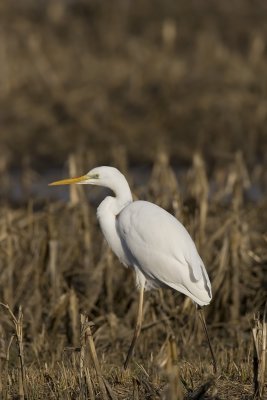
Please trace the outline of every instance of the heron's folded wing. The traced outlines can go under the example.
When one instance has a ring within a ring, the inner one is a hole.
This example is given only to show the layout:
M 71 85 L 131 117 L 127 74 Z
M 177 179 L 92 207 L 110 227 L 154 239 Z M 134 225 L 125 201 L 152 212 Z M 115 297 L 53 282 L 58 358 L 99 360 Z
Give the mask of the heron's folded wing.
M 182 224 L 173 216 L 163 209 L 152 203 L 141 201 L 136 201 L 127 206 L 119 216 L 117 222 L 117 226 L 118 232 L 121 238 L 128 250 L 134 258 L 139 259 L 142 251 L 149 250 L 152 258 L 153 252 L 175 258 L 181 264 L 185 266 L 188 265 L 193 276 L 196 281 L 203 279 L 203 273 L 206 273 L 203 261 L 201 260 L 194 243 L 189 234 Z

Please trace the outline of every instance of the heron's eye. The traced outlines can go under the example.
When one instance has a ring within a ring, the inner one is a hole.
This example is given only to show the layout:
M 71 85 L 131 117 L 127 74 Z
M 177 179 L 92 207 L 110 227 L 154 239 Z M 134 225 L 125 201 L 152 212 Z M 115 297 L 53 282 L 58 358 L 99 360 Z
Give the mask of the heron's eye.
M 97 173 L 92 175 L 89 177 L 92 179 L 99 179 L 99 174 Z

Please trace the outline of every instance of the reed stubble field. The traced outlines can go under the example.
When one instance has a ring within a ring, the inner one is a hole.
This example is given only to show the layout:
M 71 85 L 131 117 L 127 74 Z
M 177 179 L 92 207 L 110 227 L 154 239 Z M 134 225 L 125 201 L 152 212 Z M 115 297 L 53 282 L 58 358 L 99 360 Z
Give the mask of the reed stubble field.
M 181 1 L 178 8 L 172 1 L 151 5 L 147 2 L 117 2 L 106 4 L 94 1 L 36 3 L 29 1 L 17 3 L 1 2 L 0 77 L 1 134 L 0 279 L 0 397 L 16 399 L 183 399 L 252 399 L 256 390 L 264 389 L 264 314 L 267 290 L 267 249 L 266 86 L 266 7 L 263 2 L 235 1 L 230 6 L 225 3 Z M 144 324 L 134 358 L 128 371 L 124 372 L 122 366 L 130 341 L 135 320 L 138 296 L 132 272 L 121 266 L 105 244 L 95 216 L 96 207 L 105 192 L 77 187 L 64 190 L 47 188 L 48 181 L 63 177 L 61 167 L 64 163 L 65 174 L 75 176 L 101 164 L 117 166 L 127 177 L 135 196 L 161 205 L 182 221 L 194 239 L 211 278 L 214 299 L 205 312 L 219 367 L 218 375 L 214 376 L 206 342 L 193 304 L 181 294 L 166 290 L 146 293 Z

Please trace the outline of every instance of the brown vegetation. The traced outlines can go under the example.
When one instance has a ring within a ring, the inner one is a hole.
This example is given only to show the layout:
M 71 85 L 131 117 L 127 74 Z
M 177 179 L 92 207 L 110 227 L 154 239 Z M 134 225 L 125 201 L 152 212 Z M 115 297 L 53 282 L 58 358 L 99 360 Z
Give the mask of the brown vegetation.
M 175 180 L 168 181 L 166 177 L 176 175 L 167 161 L 160 169 L 155 165 L 151 180 L 143 185 L 132 185 L 135 195 L 163 204 L 173 213 L 178 214 L 197 242 L 212 280 L 214 300 L 205 310 L 220 371 L 216 379 L 212 377 L 212 366 L 207 346 L 193 304 L 182 295 L 169 291 L 156 291 L 146 294 L 145 322 L 134 360 L 128 372 L 123 372 L 122 365 L 129 343 L 137 306 L 137 293 L 134 289 L 134 281 L 131 271 L 120 266 L 105 244 L 96 221 L 95 208 L 87 201 L 84 188 L 74 187 L 68 204 L 55 200 L 39 211 L 34 211 L 34 202 L 29 203 L 28 208 L 13 210 L 7 205 L 1 209 L 1 299 L 8 304 L 21 322 L 23 310 L 23 347 L 19 346 L 19 354 L 14 342 L 8 345 L 14 331 L 9 314 L 1 311 L 2 340 L 2 392 L 14 394 L 26 387 L 28 398 L 48 397 L 69 398 L 86 398 L 86 393 L 94 393 L 95 398 L 150 398 L 178 398 L 169 391 L 181 390 L 191 398 L 205 380 L 212 396 L 236 398 L 245 397 L 253 392 L 253 343 L 251 329 L 255 312 L 263 309 L 266 298 L 266 200 L 249 201 L 253 172 L 249 173 L 239 153 L 228 168 L 215 168 L 211 179 L 207 179 L 204 160 L 197 154 L 191 168 L 179 177 L 179 188 Z M 91 321 L 89 325 L 80 324 L 80 313 L 85 313 Z M 17 357 L 23 355 L 23 373 L 21 376 Z M 209 197 L 198 194 L 201 187 L 213 194 Z M 244 175 L 250 181 L 249 187 L 243 185 Z M 134 177 L 129 170 L 126 175 L 134 182 Z M 70 157 L 70 164 L 75 163 L 75 157 Z M 87 339 L 91 350 L 87 355 Z M 25 377 L 22 385 L 20 376 Z M 203 208 L 206 212 L 203 219 Z

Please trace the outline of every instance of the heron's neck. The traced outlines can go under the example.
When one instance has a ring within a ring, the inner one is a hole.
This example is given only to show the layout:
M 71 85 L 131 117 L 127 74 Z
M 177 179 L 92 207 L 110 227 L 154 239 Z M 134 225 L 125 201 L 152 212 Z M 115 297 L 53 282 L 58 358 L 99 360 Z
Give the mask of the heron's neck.
M 129 265 L 129 262 L 122 247 L 122 244 L 117 231 L 116 224 L 116 217 L 128 204 L 132 202 L 132 196 L 129 188 L 128 195 L 124 190 L 123 193 L 117 192 L 113 189 L 116 195 L 116 197 L 109 196 L 105 198 L 97 208 L 97 215 L 103 233 L 109 245 L 124 265 Z
M 132 194 L 129 186 L 127 181 L 123 175 L 121 174 L 119 178 L 117 177 L 116 181 L 110 182 L 109 183 L 109 187 L 114 193 L 115 197 L 111 197 L 106 204 L 107 205 L 108 204 L 109 211 L 113 213 L 114 215 L 118 215 L 126 205 L 132 202 Z
M 127 197 L 125 196 L 118 196 L 114 197 L 110 196 L 106 197 L 98 207 L 97 210 L 97 216 L 101 229 L 106 240 L 111 248 L 120 260 L 124 265 L 130 265 L 122 245 L 122 243 L 118 234 L 116 224 L 117 215 L 133 200 L 131 195 Z
M 132 194 L 130 188 L 126 180 L 123 175 L 121 181 L 114 184 L 110 185 L 110 189 L 115 193 L 115 197 L 109 196 L 104 199 L 99 206 L 97 212 L 98 215 L 101 219 L 101 215 L 108 213 L 112 214 L 115 216 L 119 214 L 125 206 L 132 202 Z

